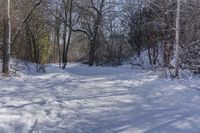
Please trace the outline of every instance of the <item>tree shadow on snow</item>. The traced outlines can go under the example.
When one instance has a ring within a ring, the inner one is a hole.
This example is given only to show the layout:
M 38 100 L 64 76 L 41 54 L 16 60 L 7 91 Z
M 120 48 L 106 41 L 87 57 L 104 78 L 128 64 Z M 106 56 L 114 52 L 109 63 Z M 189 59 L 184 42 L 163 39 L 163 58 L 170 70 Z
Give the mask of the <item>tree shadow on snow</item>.
M 200 114 L 198 105 L 198 101 L 193 102 L 193 96 L 198 96 L 195 90 L 188 90 L 183 88 L 175 82 L 162 80 L 157 78 L 151 73 L 134 73 L 126 72 L 126 69 L 110 68 L 103 68 L 100 70 L 84 66 L 76 65 L 67 68 L 67 70 L 62 73 L 65 77 L 61 77 L 60 73 L 56 70 L 52 71 L 51 77 L 42 78 L 39 76 L 34 77 L 34 79 L 26 79 L 23 81 L 17 80 L 11 81 L 7 81 L 7 84 L 0 85 L 2 89 L 0 92 L 1 99 L 12 99 L 14 101 L 27 101 L 21 105 L 20 103 L 14 104 L 8 102 L 6 103 L 0 104 L 0 108 L 5 108 L 14 112 L 18 110 L 22 110 L 26 107 L 32 106 L 36 109 L 39 105 L 42 112 L 49 108 L 49 112 L 54 111 L 56 114 L 54 119 L 58 121 L 54 123 L 47 121 L 37 122 L 43 132 L 58 132 L 91 133 L 109 133 L 132 132 L 158 133 L 162 132 L 173 133 L 181 132 L 179 133 L 200 132 Z M 56 66 L 52 66 L 49 70 L 54 68 Z M 47 117 L 51 113 L 46 113 Z M 0 99 L 0 103 L 4 101 Z M 10 88 L 7 91 L 6 88 Z

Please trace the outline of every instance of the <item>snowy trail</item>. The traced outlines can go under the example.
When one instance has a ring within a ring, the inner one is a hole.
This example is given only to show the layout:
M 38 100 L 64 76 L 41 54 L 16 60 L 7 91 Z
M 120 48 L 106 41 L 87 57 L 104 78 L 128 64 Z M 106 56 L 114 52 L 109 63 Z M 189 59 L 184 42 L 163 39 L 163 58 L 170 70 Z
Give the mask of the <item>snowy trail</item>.
M 77 64 L 72 64 L 64 71 L 57 68 L 57 66 L 49 65 L 47 69 L 47 74 L 39 75 L 24 75 L 24 77 L 19 79 L 0 80 L 0 133 L 50 133 L 144 133 L 189 133 L 200 133 L 200 91 L 188 88 L 178 81 L 164 80 L 158 78 L 158 74 L 151 72 L 138 69 L 132 71 L 129 66 L 125 66 L 116 68 L 104 68 L 81 66 Z M 185 82 L 189 86 L 200 86 L 199 80 L 189 80 Z

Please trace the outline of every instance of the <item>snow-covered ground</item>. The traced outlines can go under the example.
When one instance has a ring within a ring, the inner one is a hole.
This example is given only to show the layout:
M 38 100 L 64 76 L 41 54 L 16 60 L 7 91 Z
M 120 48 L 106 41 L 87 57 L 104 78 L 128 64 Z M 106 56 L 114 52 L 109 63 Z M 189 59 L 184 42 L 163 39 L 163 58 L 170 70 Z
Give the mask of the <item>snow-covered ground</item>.
M 0 133 L 87 133 L 200 133 L 200 89 L 200 80 L 196 79 L 188 80 L 175 80 L 159 79 L 159 74 L 154 72 L 137 69 L 132 69 L 128 66 L 124 66 L 115 68 L 107 67 L 92 67 L 82 66 L 78 64 L 70 64 L 65 71 L 60 69 L 55 65 L 48 65 L 46 74 L 24 74 L 21 78 L 3 79 L 0 80 Z

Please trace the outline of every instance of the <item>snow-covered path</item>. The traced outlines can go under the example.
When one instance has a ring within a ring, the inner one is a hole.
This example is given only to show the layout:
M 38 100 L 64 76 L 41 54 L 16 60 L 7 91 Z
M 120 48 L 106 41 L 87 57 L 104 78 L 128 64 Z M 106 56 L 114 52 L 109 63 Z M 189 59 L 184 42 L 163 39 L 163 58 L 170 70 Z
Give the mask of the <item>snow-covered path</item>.
M 128 66 L 116 68 L 104 68 L 81 66 L 77 64 L 72 64 L 64 71 L 57 68 L 57 66 L 49 65 L 47 69 L 47 73 L 42 75 L 26 75 L 20 79 L 0 80 L 0 133 L 87 133 L 171 133 L 200 133 L 200 91 L 185 86 L 200 87 L 200 80 L 188 80 L 184 85 L 178 81 L 164 80 L 158 78 L 158 74 L 151 72 L 137 69 L 133 70 Z

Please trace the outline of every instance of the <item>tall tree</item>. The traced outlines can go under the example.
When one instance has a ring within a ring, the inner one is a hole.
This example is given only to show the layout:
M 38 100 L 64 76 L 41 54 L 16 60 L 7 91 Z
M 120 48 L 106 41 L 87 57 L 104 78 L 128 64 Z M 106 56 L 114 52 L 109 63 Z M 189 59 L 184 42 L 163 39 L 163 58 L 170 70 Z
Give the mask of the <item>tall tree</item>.
M 68 61 L 68 53 L 71 40 L 72 30 L 72 12 L 73 0 L 68 0 L 67 2 L 65 1 L 63 2 L 65 9 L 64 8 L 65 14 L 64 26 L 63 31 L 63 64 L 62 68 L 65 69 Z M 68 35 L 66 35 L 67 33 L 67 27 L 68 29 Z M 69 14 L 69 18 L 68 20 L 68 16 Z
M 10 51 L 11 43 L 11 12 L 10 14 L 11 10 L 11 1 L 9 0 L 7 0 L 7 10 L 4 6 L 4 8 L 7 14 L 8 15 L 4 16 L 4 32 L 3 41 L 4 39 L 3 43 L 4 47 L 3 45 L 3 70 L 2 70 L 5 75 L 8 76 L 10 75 L 10 53 L 11 49 Z M 5 7 L 5 2 L 4 5 Z
M 10 74 L 10 59 L 11 49 L 11 45 L 16 39 L 25 22 L 27 21 L 35 9 L 35 8 L 41 4 L 43 0 L 41 0 L 34 4 L 34 5 L 27 15 L 22 21 L 14 35 L 13 40 L 10 39 L 12 39 L 11 32 L 12 34 L 11 23 L 11 0 L 7 0 L 7 8 L 4 7 L 4 9 L 7 14 L 4 18 L 4 34 L 3 38 L 4 42 L 3 40 L 4 45 L 3 50 L 3 68 L 2 72 L 7 76 L 11 75 Z M 4 0 L 4 6 L 6 2 Z
M 78 2 L 77 5 L 79 11 L 79 15 L 78 20 L 79 22 L 77 27 L 80 27 L 72 30 L 75 32 L 81 32 L 87 36 L 89 40 L 89 60 L 88 64 L 92 67 L 95 63 L 96 59 L 96 51 L 99 44 L 98 35 L 102 21 L 103 17 L 103 14 L 104 16 L 106 12 L 104 9 L 105 5 L 109 3 L 110 2 L 106 2 L 106 0 L 102 0 L 98 1 L 94 0 L 91 0 L 87 1 L 83 1 L 81 6 Z M 89 3 L 84 3 L 87 2 Z
M 177 0 L 177 8 L 176 23 L 176 44 L 175 59 L 175 76 L 174 74 L 175 77 L 179 76 L 179 65 L 180 61 L 179 63 L 180 48 L 179 41 L 180 43 L 180 0 Z

